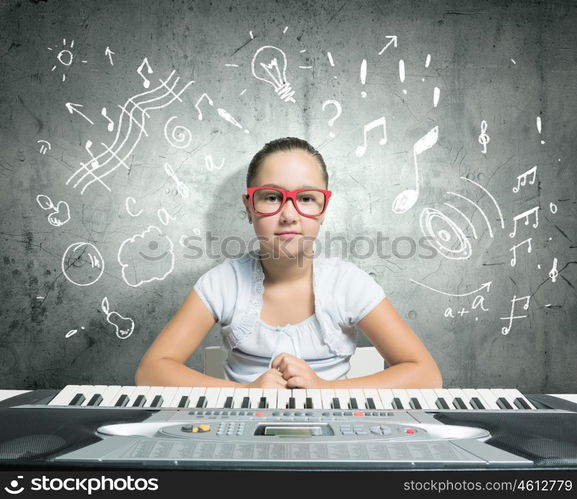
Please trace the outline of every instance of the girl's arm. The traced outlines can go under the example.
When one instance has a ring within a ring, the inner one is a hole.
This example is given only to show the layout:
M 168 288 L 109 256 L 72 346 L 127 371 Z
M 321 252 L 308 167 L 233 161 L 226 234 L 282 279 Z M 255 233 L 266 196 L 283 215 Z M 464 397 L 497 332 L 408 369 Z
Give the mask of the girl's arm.
M 137 369 L 134 382 L 138 385 L 176 386 L 196 386 L 241 387 L 238 383 L 208 376 L 188 367 L 184 364 L 199 346 L 216 322 L 212 315 L 194 289 L 189 294 L 175 315 L 161 332 L 146 352 Z
M 391 365 L 387 369 L 368 376 L 332 381 L 326 381 L 322 384 L 324 388 L 442 388 L 442 376 L 434 360 L 427 349 L 410 327 L 404 322 L 388 299 L 385 298 L 368 314 L 358 323 L 359 327 L 383 357 Z

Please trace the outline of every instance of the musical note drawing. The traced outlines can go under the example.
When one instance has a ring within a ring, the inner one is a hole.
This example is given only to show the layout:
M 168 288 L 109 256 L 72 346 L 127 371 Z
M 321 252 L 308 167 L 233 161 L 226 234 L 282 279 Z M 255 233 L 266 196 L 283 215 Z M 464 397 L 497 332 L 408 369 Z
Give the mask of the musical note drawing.
M 531 244 L 532 238 L 529 238 L 514 246 L 509 250 L 513 252 L 513 257 L 511 260 L 511 265 L 513 268 L 516 264 L 516 248 L 517 248 L 526 243 L 528 244 L 527 254 L 532 252 L 532 248 Z
M 517 228 L 517 223 L 519 219 L 525 218 L 525 225 L 529 225 L 529 216 L 533 214 L 535 215 L 535 223 L 533 224 L 533 228 L 538 228 L 538 214 L 539 206 L 538 206 L 526 211 L 514 217 L 514 227 L 513 232 L 508 235 L 512 238 L 515 236 Z
M 361 84 L 364 86 L 366 82 L 367 67 L 367 63 L 366 59 L 363 59 L 361 64 L 360 71 L 360 76 Z M 361 95 L 364 98 L 366 98 L 367 94 L 364 90 L 363 92 L 362 90 Z
M 514 314 L 515 304 L 519 301 L 525 300 L 525 304 L 523 305 L 523 309 L 526 310 L 529 308 L 530 296 L 526 296 L 518 298 L 514 295 L 511 301 L 511 309 L 509 317 L 499 318 L 502 320 L 509 320 L 509 325 L 501 329 L 501 333 L 506 336 L 510 332 L 512 325 L 513 320 L 525 318 L 527 317 L 526 315 L 520 316 L 515 316 Z
M 439 127 L 435 126 L 425 135 L 416 142 L 413 147 L 413 160 L 415 171 L 415 189 L 407 189 L 398 194 L 393 202 L 392 209 L 394 213 L 400 214 L 404 213 L 414 206 L 419 196 L 419 171 L 417 157 L 437 143 L 438 137 Z
M 150 84 L 150 82 L 142 72 L 143 67 L 146 66 L 148 75 L 153 73 L 153 71 L 150 66 L 148 61 L 145 57 L 142 63 L 139 67 L 137 71 L 143 79 L 143 84 L 144 88 L 149 88 Z
M 487 123 L 484 119 L 481 123 L 481 133 L 478 138 L 479 143 L 483 146 L 482 154 L 486 154 L 487 150 L 487 145 L 490 141 L 490 137 L 486 134 L 487 128 Z
M 548 275 L 551 279 L 553 283 L 556 282 L 557 276 L 558 278 L 559 273 L 557 269 L 558 259 L 556 258 L 554 258 L 553 262 L 553 266 L 551 270 Z
M 107 128 L 109 132 L 112 132 L 114 129 L 114 121 L 107 116 L 107 112 L 106 107 L 103 107 L 101 113 L 104 118 L 108 120 L 109 124 L 108 122 Z
M 122 315 L 115 311 L 110 311 L 110 305 L 107 297 L 104 297 L 101 303 L 101 310 L 105 313 L 107 322 L 114 326 L 116 335 L 120 339 L 125 339 L 131 336 L 135 328 L 135 324 L 132 318 L 122 316 Z
M 65 183 L 75 188 L 81 188 L 81 195 L 96 181 L 109 191 L 112 189 L 102 180 L 121 167 L 131 170 L 126 162 L 139 143 L 143 135 L 147 136 L 146 127 L 146 119 L 151 117 L 149 111 L 163 109 L 176 101 L 183 102 L 181 96 L 194 81 L 179 85 L 180 77 L 175 76 L 176 71 L 172 71 L 166 80 L 159 79 L 159 86 L 130 97 L 120 108 L 121 112 L 115 127 L 115 138 L 111 144 L 100 143 L 103 149 L 95 158 L 91 151 L 92 141 L 86 141 L 86 149 L 92 159 L 85 163 L 81 162 L 79 167 L 69 178 Z
M 384 116 L 371 122 L 364 126 L 363 132 L 364 136 L 364 144 L 357 147 L 355 152 L 357 157 L 362 157 L 365 153 L 367 149 L 367 136 L 370 131 L 374 129 L 382 126 L 383 134 L 383 138 L 379 140 L 379 145 L 385 145 L 387 142 L 386 119 Z
M 210 105 L 213 106 L 213 102 L 211 98 L 205 93 L 201 95 L 194 107 L 197 109 L 198 113 L 198 119 L 201 120 L 203 119 L 203 115 L 201 110 L 199 107 L 199 105 L 203 99 L 207 99 Z
M 536 179 L 537 166 L 533 167 L 517 177 L 517 186 L 512 188 L 512 191 L 515 193 L 519 192 L 521 186 L 525 186 L 527 183 L 527 178 L 532 175 L 532 179 L 529 182 L 530 186 L 534 184 Z
M 185 198 L 189 198 L 189 190 L 187 186 L 177 177 L 173 169 L 169 163 L 165 163 L 164 168 L 167 175 L 175 181 L 178 193 L 181 197 Z

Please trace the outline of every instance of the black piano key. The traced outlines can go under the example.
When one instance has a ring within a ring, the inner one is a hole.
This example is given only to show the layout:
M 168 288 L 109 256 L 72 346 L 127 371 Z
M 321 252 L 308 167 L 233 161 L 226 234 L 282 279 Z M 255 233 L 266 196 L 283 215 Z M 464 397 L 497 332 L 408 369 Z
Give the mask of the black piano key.
M 241 404 L 241 408 L 250 408 L 250 398 L 248 397 L 244 397 Z
M 470 402 L 473 407 L 474 408 L 480 410 L 484 410 L 486 409 L 478 397 L 472 397 Z
M 456 409 L 467 409 L 467 407 L 463 400 L 459 397 L 455 397 L 453 401 L 453 404 Z
M 161 395 L 159 394 L 155 396 L 151 404 L 151 407 L 158 407 L 162 405 L 163 401 L 163 399 Z
M 196 407 L 197 408 L 202 408 L 206 407 L 207 403 L 206 397 L 204 396 L 200 396 L 197 402 Z
M 292 409 L 296 408 L 296 402 L 295 397 L 289 397 L 288 407 L 286 408 Z
M 404 408 L 401 401 L 398 397 L 394 397 L 393 399 L 393 403 L 392 404 L 394 409 L 404 409 Z
M 133 403 L 132 407 L 142 407 L 145 405 L 146 401 L 146 397 L 142 394 L 141 394 L 137 396 L 134 403 Z
M 412 409 L 416 409 L 418 410 L 422 409 L 422 407 L 419 401 L 416 397 L 411 397 L 409 401 L 409 404 Z
M 503 397 L 499 397 L 496 402 L 498 406 L 502 409 L 513 409 L 513 408 L 507 400 Z
M 87 404 L 87 406 L 98 406 L 102 403 L 103 399 L 102 395 L 100 394 L 94 394 L 91 398 Z
M 514 404 L 520 409 L 531 409 L 530 405 L 522 398 L 518 397 L 514 400 Z
M 128 404 L 129 400 L 129 399 L 128 395 L 124 394 L 122 394 L 117 401 L 115 405 L 115 407 L 124 407 Z
M 81 393 L 77 393 L 72 399 L 68 405 L 73 406 L 78 406 L 82 404 L 85 400 L 85 396 Z
M 376 409 L 376 406 L 372 397 L 368 397 L 366 400 L 366 408 L 371 409 Z
M 331 405 L 333 409 L 340 409 L 340 402 L 338 398 L 336 397 L 335 396 L 332 400 Z
M 306 397 L 305 404 L 305 408 L 309 409 L 313 409 L 314 408 L 313 401 L 311 397 Z
M 226 397 L 224 407 L 225 408 L 232 408 L 233 404 L 233 397 L 231 396 Z
M 448 410 L 451 408 L 449 406 L 443 397 L 438 397 L 435 403 L 439 409 L 443 409 Z
M 189 403 L 190 400 L 188 396 L 184 395 L 185 396 L 182 396 L 178 404 L 179 409 L 180 408 L 184 408 L 188 407 Z
M 268 408 L 268 405 L 266 397 L 264 397 L 264 396 L 260 398 L 258 408 Z
M 358 409 L 358 404 L 355 397 L 351 397 L 349 401 L 349 408 L 352 409 Z

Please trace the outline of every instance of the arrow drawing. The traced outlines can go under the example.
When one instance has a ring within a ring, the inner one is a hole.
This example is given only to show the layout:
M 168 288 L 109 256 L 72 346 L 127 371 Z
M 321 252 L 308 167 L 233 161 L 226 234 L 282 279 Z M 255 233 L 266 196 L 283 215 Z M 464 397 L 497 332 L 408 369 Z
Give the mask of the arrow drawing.
M 94 125 L 93 121 L 91 120 L 85 115 L 76 108 L 80 108 L 84 106 L 83 105 L 71 103 L 65 103 L 66 107 L 70 114 L 74 114 L 74 112 L 78 113 L 79 114 L 84 118 L 91 124 Z
M 390 40 L 387 44 L 378 54 L 378 55 L 382 55 L 383 51 L 384 52 L 392 43 L 396 49 L 397 45 L 397 39 L 398 39 L 396 35 L 391 35 L 393 36 L 387 36 L 385 37 L 390 39 Z

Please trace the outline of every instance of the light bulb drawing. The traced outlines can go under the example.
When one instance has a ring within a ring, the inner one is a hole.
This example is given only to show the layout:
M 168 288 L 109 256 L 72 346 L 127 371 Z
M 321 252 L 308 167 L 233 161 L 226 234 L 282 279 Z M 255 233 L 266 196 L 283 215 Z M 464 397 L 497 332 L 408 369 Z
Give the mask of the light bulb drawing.
M 69 49 L 67 45 L 66 39 L 63 39 L 62 44 L 64 48 L 57 53 L 57 59 L 60 64 L 66 68 L 70 67 L 74 60 L 74 55 L 72 51 L 74 47 L 74 40 L 71 41 Z M 66 79 L 66 75 L 64 72 L 62 76 L 63 83 Z M 57 67 L 56 63 L 51 69 L 51 71 L 55 71 Z M 48 46 L 48 50 L 53 51 L 54 49 Z M 87 60 L 82 60 L 81 63 L 87 63 Z
M 290 84 L 286 79 L 287 58 L 284 52 L 278 48 L 273 46 L 263 46 L 257 50 L 252 59 L 252 72 L 255 78 L 266 82 L 273 86 L 277 94 L 283 101 L 296 103 L 292 96 L 296 93 L 292 89 Z

